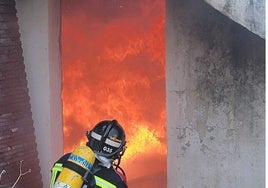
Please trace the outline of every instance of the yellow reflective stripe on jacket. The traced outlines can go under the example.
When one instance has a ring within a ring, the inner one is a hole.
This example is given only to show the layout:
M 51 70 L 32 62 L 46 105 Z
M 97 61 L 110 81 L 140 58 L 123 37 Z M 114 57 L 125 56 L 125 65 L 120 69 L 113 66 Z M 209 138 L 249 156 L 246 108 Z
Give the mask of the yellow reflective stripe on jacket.
M 116 186 L 109 182 L 95 175 L 94 177 L 95 177 L 96 184 L 98 187 L 105 188 L 116 188 Z
M 52 171 L 51 180 L 50 184 L 50 188 L 53 188 L 54 185 L 58 174 L 60 173 L 58 172 L 61 172 L 63 168 L 62 166 L 64 165 L 60 163 L 56 163 L 53 167 L 51 171 Z
M 59 163 L 56 163 L 53 167 L 51 171 L 52 171 L 50 186 L 50 188 L 54 188 L 53 187 L 56 181 L 56 179 L 60 172 L 61 172 L 63 168 L 63 164 Z M 97 186 L 103 188 L 116 188 L 116 186 L 109 182 L 95 175 L 94 174 L 95 181 Z

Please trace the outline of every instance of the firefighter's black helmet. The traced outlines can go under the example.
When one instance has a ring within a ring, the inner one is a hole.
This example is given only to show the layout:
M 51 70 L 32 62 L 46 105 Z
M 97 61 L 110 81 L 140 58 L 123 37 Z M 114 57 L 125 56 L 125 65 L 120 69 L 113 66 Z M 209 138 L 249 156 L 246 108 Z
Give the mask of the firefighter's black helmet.
M 126 148 L 126 138 L 124 130 L 121 125 L 116 121 L 118 120 L 105 120 L 98 123 L 94 126 L 92 130 L 87 132 L 87 136 L 88 140 L 87 144 L 95 153 L 108 159 L 112 159 L 114 160 L 118 159 L 120 161 L 122 155 L 123 155 Z

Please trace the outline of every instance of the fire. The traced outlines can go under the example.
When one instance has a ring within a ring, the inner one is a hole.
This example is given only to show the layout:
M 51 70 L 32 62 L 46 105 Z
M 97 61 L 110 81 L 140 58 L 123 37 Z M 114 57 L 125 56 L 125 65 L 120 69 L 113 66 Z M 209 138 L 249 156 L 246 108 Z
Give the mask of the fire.
M 122 62 L 125 58 L 129 56 L 138 55 L 145 46 L 142 40 L 140 39 L 136 39 L 136 41 L 128 41 L 128 43 L 125 47 L 125 45 L 120 45 L 116 48 L 106 48 L 104 51 L 104 56 L 103 54 L 104 59 L 108 60 L 112 60 L 116 62 Z
M 134 134 L 131 135 L 128 141 L 127 147 L 128 145 L 128 147 L 125 153 L 124 158 L 128 159 L 132 159 L 139 154 L 149 152 L 158 153 L 156 152 L 162 153 L 166 153 L 166 147 L 161 142 L 159 138 L 160 133 L 156 130 L 150 130 L 150 128 L 145 124 L 137 124 L 133 131 Z
M 129 1 L 108 1 L 104 0 L 96 1 L 91 0 L 86 1 L 62 0 L 62 73 L 63 88 L 62 92 L 64 127 L 64 145 L 65 152 L 70 152 L 78 145 L 84 144 L 87 140 L 85 133 L 101 120 L 108 119 L 117 119 L 124 128 L 127 136 L 127 148 L 121 163 L 126 170 L 130 187 L 135 184 L 136 178 L 148 176 L 155 176 L 161 174 L 162 179 L 158 179 L 157 186 L 166 188 L 166 181 L 163 177 L 166 172 L 166 140 L 165 123 L 166 119 L 165 112 L 165 52 L 164 43 L 165 5 L 163 0 L 151 1 L 147 0 Z M 139 187 L 145 186 L 150 187 L 150 183 L 146 182 L 139 182 Z M 146 168 L 148 163 L 153 164 L 151 169 Z

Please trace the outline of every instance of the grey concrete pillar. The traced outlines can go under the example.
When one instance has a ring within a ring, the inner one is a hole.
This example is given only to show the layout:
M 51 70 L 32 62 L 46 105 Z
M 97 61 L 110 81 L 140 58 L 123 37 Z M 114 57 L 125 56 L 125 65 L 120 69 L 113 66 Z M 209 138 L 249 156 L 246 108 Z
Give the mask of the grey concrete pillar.
M 37 145 L 38 155 L 40 163 L 43 185 L 44 188 L 49 187 L 50 175 L 50 170 L 53 164 L 63 152 L 63 139 L 62 116 L 61 87 L 61 73 L 60 50 L 60 1 L 48 0 L 17 0 L 16 4 L 22 44 L 24 60 L 28 83 L 29 92 L 34 124 Z
M 239 187 L 248 188 L 256 187 L 260 188 L 265 186 L 265 74 L 265 41 L 261 38 L 218 12 L 202 1 L 188 0 L 167 0 L 166 35 L 166 57 L 167 118 L 168 152 L 168 188 L 235 188 Z
M 263 38 L 265 38 L 265 4 L 266 4 L 265 0 L 204 0 L 208 3 L 223 14 L 227 16 L 236 22 L 240 24 L 259 36 Z

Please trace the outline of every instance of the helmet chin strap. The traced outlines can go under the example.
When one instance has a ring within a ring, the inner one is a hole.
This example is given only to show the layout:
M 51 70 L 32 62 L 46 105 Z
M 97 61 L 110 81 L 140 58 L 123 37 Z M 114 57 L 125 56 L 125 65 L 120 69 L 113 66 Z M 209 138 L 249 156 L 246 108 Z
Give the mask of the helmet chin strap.
M 112 166 L 112 162 L 113 160 L 112 159 L 108 159 L 105 157 L 99 155 L 95 153 L 95 157 L 101 162 L 99 163 L 102 167 L 103 166 L 107 168 L 110 168 Z

